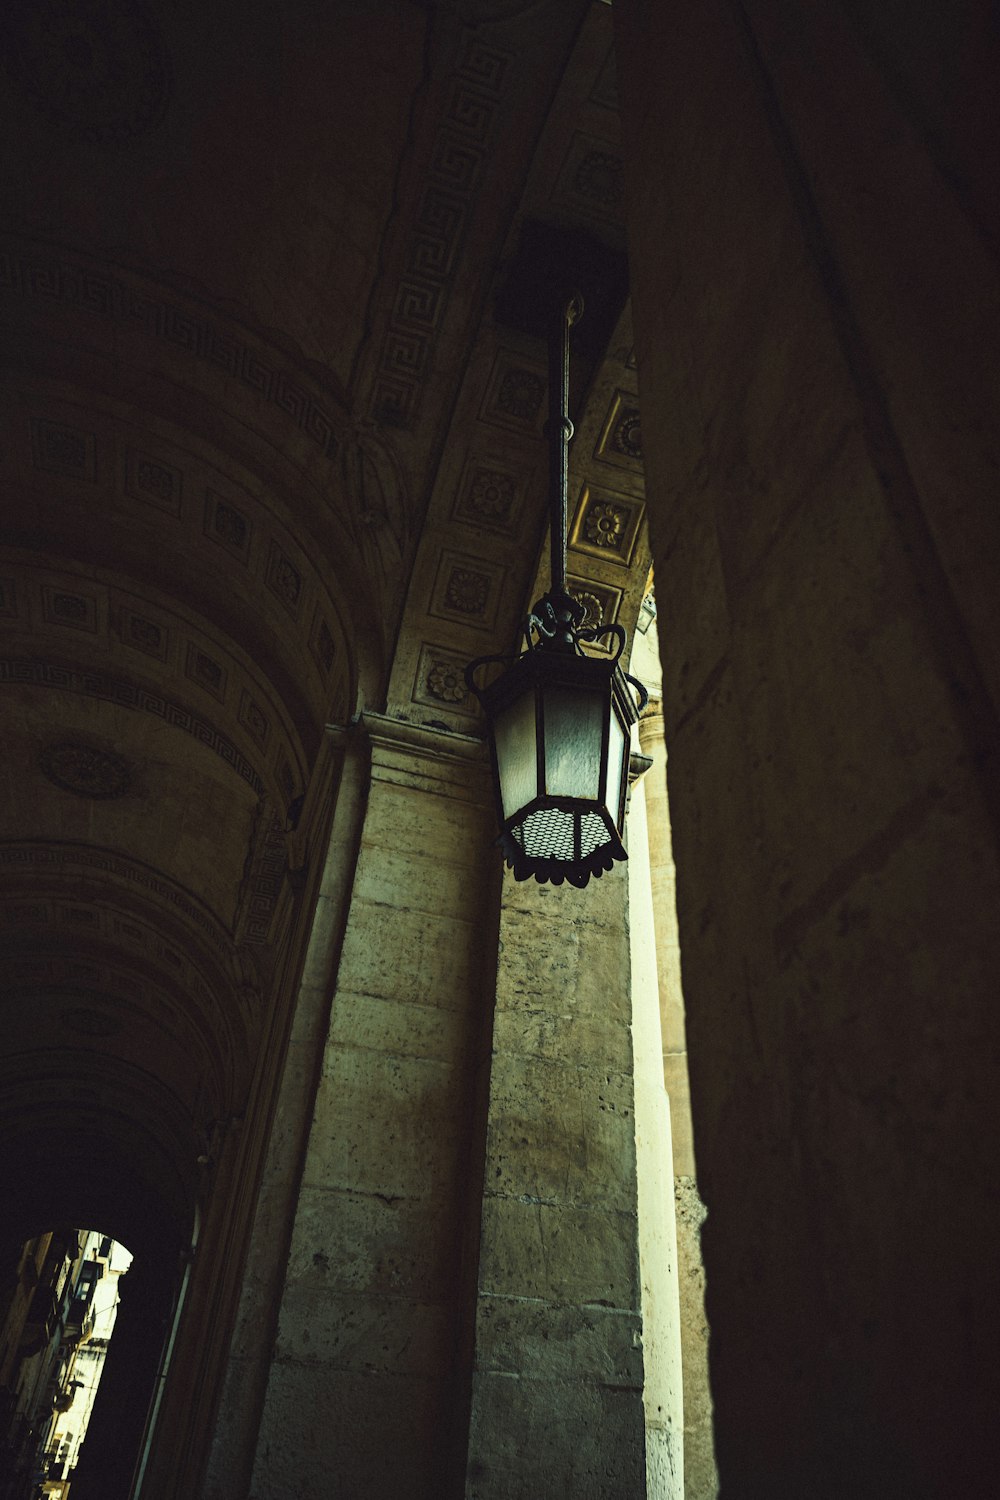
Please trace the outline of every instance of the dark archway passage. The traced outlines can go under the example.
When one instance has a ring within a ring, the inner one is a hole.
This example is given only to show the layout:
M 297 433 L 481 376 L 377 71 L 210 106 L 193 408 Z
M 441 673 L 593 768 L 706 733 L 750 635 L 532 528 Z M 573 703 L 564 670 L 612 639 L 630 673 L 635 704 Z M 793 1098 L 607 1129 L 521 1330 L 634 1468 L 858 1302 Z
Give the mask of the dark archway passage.
M 11 1163 L 0 1192 L 4 1265 L 16 1264 L 25 1242 L 36 1239 L 52 1223 L 96 1223 L 135 1252 L 131 1267 L 120 1280 L 118 1315 L 86 1435 L 72 1479 L 72 1495 L 97 1500 L 128 1500 L 140 1456 L 190 1245 L 193 1215 L 163 1200 L 151 1183 L 148 1162 L 146 1181 L 124 1157 L 108 1130 L 112 1122 L 97 1117 L 86 1124 L 63 1109 L 63 1126 L 30 1130 L 30 1120 L 21 1119 L 22 1130 L 6 1144 Z M 7 1472 L 0 1479 L 3 1500 L 32 1500 L 35 1492 L 23 1453 L 6 1455 Z M 77 1238 L 70 1230 L 52 1234 L 51 1260 L 63 1255 L 63 1246 Z M 40 1429 L 34 1438 L 36 1449 L 46 1434 Z
M 155 1259 L 136 1259 L 120 1285 L 120 1302 L 114 1336 L 110 1344 L 105 1369 L 73 1481 L 73 1495 L 102 1500 L 110 1496 L 129 1496 L 141 1459 L 180 1285 L 177 1260 L 163 1254 Z

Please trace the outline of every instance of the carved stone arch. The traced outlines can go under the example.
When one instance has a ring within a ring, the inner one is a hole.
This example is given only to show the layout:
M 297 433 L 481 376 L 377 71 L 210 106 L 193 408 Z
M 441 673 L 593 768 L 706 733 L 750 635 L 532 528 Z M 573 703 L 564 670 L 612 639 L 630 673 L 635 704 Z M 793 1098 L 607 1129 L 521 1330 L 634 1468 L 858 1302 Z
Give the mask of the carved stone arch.
M 244 1108 L 251 1077 L 253 1037 L 261 1022 L 261 1004 L 247 1004 L 238 955 L 226 930 L 193 895 L 158 872 L 112 851 L 67 845 L 30 843 L 0 846 L 0 862 L 7 894 L 0 925 L 3 974 L 0 1003 L 6 1010 L 6 1048 L 32 1046 L 50 1036 L 62 1036 L 84 1049 L 98 1044 L 111 1056 L 145 1051 L 157 1058 L 160 1074 L 184 1100 L 196 1133 L 208 1120 Z M 37 1000 L 26 1008 L 17 997 L 32 993 Z M 97 1005 L 87 997 L 103 996 Z
M 333 674 L 319 718 L 340 717 L 358 694 L 353 635 L 367 644 L 380 639 L 378 612 L 384 569 L 401 546 L 408 530 L 400 471 L 373 435 L 366 439 L 366 478 L 348 452 L 355 447 L 352 420 L 337 382 L 284 339 L 255 328 L 223 302 L 104 260 L 29 240 L 8 238 L 0 248 L 0 312 L 10 323 L 7 363 L 15 389 L 40 383 L 62 398 L 62 416 L 41 410 L 31 418 L 33 468 L 102 487 L 106 479 L 147 526 L 168 527 L 180 511 L 189 518 L 187 550 L 212 556 L 221 571 L 251 560 L 262 589 L 296 619 L 305 661 Z M 113 454 L 84 411 L 74 421 L 75 387 L 119 416 L 122 435 Z M 388 517 L 387 535 L 375 545 L 369 532 L 374 516 Z M 314 568 L 317 580 L 307 586 L 302 568 Z M 85 555 L 74 536 L 73 555 Z M 74 449 L 81 460 L 73 475 Z

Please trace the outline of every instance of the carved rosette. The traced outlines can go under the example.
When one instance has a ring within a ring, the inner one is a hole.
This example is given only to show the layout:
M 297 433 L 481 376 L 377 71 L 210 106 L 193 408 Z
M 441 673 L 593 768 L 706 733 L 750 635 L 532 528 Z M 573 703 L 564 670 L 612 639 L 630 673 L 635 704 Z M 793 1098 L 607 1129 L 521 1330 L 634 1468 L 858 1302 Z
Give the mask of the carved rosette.
M 43 750 L 39 758 L 40 770 L 54 785 L 77 796 L 95 800 L 112 800 L 125 796 L 131 784 L 131 774 L 126 761 L 121 757 L 81 742 L 66 741 L 49 746 Z

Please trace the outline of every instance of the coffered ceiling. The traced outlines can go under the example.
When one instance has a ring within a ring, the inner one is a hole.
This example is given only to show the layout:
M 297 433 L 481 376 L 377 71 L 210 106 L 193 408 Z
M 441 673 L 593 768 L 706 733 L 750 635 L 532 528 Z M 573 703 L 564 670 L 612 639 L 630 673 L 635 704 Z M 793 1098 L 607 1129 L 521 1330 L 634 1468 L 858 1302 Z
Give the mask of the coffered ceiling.
M 0 246 L 3 432 L 0 444 L 0 867 L 5 892 L 0 939 L 0 1130 L 22 1150 L 75 1130 L 117 1161 L 142 1161 L 147 1186 L 178 1211 L 198 1192 L 196 1163 L 213 1131 L 252 1108 L 263 1043 L 283 1005 L 303 882 L 289 866 L 316 854 L 329 811 L 330 723 L 345 724 L 361 705 L 478 733 L 461 672 L 470 656 L 509 646 L 537 589 L 545 521 L 544 345 L 501 305 L 533 224 L 576 239 L 602 271 L 591 337 L 582 337 L 572 398 L 577 431 L 571 462 L 571 581 L 595 619 L 632 626 L 648 576 L 637 394 L 624 261 L 623 193 L 609 7 L 561 0 L 509 3 L 248 6 L 36 0 L 5 18 L 0 189 L 12 208 Z

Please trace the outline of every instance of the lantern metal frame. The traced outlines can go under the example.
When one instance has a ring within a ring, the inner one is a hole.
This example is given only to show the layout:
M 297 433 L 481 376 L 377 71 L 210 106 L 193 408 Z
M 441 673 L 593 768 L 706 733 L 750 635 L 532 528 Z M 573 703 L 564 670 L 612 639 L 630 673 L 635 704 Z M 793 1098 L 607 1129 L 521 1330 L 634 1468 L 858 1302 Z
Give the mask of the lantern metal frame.
M 621 668 L 620 660 L 628 639 L 622 625 L 584 626 L 585 607 L 566 590 L 568 529 L 568 446 L 574 430 L 568 416 L 569 330 L 582 314 L 582 300 L 575 295 L 562 304 L 549 329 L 549 412 L 551 588 L 533 607 L 522 627 L 523 649 L 520 653 L 483 656 L 468 664 L 464 678 L 486 713 L 500 834 L 497 841 L 516 878 L 583 886 L 628 857 L 622 840 L 627 795 L 630 731 L 649 699 L 645 687 Z M 601 735 L 595 798 L 551 794 L 547 788 L 546 699 L 561 689 L 595 698 L 602 704 Z M 534 698 L 535 795 L 505 815 L 502 774 L 496 729 L 504 714 L 531 693 Z M 612 719 L 616 720 L 622 737 L 615 807 L 608 806 Z M 608 655 L 587 655 L 581 647 L 610 638 Z M 476 675 L 491 665 L 507 669 L 482 686 Z M 522 841 L 526 827 L 533 818 L 532 841 L 542 852 L 529 853 Z M 566 816 L 572 817 L 572 855 L 568 851 Z M 602 837 L 595 841 L 598 823 Z

